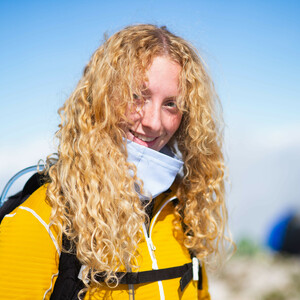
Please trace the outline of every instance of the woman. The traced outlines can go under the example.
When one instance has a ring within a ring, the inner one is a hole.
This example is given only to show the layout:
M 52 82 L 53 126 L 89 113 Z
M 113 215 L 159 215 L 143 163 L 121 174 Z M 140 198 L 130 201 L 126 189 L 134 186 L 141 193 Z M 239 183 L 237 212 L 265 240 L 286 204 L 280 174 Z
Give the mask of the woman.
M 84 284 L 79 295 L 88 299 L 209 299 L 204 264 L 198 273 L 198 261 L 207 262 L 216 254 L 223 240 L 226 221 L 226 211 L 224 199 L 224 167 L 216 105 L 217 98 L 211 81 L 200 58 L 186 41 L 172 34 L 164 27 L 160 28 L 152 25 L 137 25 L 128 27 L 113 35 L 98 48 L 85 68 L 83 76 L 75 90 L 60 110 L 62 120 L 57 136 L 59 140 L 58 157 L 55 163 L 48 161 L 48 173 L 51 181 L 39 189 L 21 206 L 5 217 L 1 225 L 0 250 L 4 254 L 0 260 L 1 267 L 9 262 L 12 274 L 21 274 L 21 278 L 16 278 L 10 283 L 6 271 L 0 271 L 0 282 L 7 281 L 0 290 L 0 294 L 13 298 L 48 299 L 55 291 L 61 250 L 73 254 L 82 266 L 79 276 Z M 159 276 L 153 282 L 132 280 L 137 274 Z M 174 278 L 176 268 L 184 265 L 190 270 Z M 166 279 L 161 271 L 149 273 L 144 271 L 170 269 Z

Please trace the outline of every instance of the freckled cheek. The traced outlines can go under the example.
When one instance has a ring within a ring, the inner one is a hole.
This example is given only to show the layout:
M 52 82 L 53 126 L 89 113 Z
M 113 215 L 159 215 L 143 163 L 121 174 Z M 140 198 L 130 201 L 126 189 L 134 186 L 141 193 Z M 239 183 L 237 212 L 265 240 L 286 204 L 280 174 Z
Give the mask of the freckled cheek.
M 165 126 L 165 127 L 169 134 L 173 135 L 177 130 L 179 127 L 181 122 L 182 116 L 180 113 L 179 115 L 173 116 L 168 119 L 166 119 Z

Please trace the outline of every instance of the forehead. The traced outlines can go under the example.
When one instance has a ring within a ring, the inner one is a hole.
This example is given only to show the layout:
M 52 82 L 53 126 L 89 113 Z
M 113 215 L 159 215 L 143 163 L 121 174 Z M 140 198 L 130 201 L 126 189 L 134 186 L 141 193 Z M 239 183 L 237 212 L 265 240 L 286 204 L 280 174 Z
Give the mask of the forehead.
M 181 70 L 181 66 L 177 63 L 171 60 L 167 57 L 157 57 L 153 59 L 152 63 L 146 72 L 147 82 L 145 83 L 146 89 L 152 93 L 155 93 L 163 90 L 163 91 L 171 96 L 175 96 L 178 94 L 179 84 L 179 78 Z

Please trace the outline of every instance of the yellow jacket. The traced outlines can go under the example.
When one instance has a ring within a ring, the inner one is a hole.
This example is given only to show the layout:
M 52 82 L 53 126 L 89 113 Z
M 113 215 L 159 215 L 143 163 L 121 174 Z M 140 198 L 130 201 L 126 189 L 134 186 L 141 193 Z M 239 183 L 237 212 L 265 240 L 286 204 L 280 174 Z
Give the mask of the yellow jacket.
M 45 201 L 47 187 L 43 186 L 36 191 L 20 206 L 4 218 L 0 226 L 0 299 L 49 299 L 53 289 L 58 273 L 58 267 L 60 251 L 60 244 L 54 231 L 49 229 L 49 220 L 51 208 Z M 146 231 L 146 237 L 139 243 L 139 250 L 141 254 L 140 267 L 139 271 L 146 271 L 156 267 L 160 269 L 178 266 L 191 262 L 190 254 L 180 241 L 180 236 L 174 236 L 173 226 L 174 214 L 174 206 L 171 201 L 174 193 L 160 195 L 155 201 L 154 214 L 150 225 L 149 236 Z M 134 285 L 134 295 L 136 300 L 149 299 L 164 299 L 162 295 L 167 299 L 210 299 L 205 271 L 203 266 L 202 270 L 203 282 L 203 290 L 197 290 L 197 281 L 191 281 L 181 293 L 178 278 L 151 283 Z M 117 288 L 112 289 L 104 285 L 93 292 L 91 291 L 86 294 L 85 299 L 131 299 L 127 285 L 120 284 Z

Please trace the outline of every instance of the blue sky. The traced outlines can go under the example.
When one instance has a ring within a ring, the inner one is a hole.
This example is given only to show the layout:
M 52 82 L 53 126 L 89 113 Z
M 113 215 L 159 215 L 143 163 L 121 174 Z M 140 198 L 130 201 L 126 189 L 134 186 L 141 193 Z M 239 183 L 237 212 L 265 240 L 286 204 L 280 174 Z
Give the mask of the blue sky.
M 228 199 L 232 230 L 237 236 L 247 233 L 262 240 L 273 219 L 287 209 L 300 208 L 300 162 L 299 158 L 300 144 L 300 83 L 300 65 L 299 61 L 300 47 L 300 1 L 109 1 L 17 1 L 1 0 L 0 5 L 0 101 L 1 107 L 0 130 L 0 191 L 8 178 L 20 169 L 36 162 L 55 150 L 51 139 L 59 121 L 56 112 L 75 86 L 85 65 L 94 51 L 101 43 L 104 33 L 110 35 L 127 25 L 135 23 L 152 23 L 166 26 L 172 31 L 193 43 L 207 62 L 223 105 L 226 127 L 226 154 L 230 172 L 231 188 L 228 192 Z

